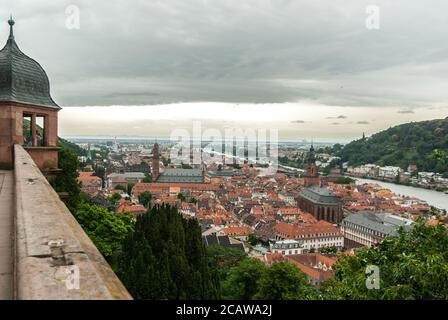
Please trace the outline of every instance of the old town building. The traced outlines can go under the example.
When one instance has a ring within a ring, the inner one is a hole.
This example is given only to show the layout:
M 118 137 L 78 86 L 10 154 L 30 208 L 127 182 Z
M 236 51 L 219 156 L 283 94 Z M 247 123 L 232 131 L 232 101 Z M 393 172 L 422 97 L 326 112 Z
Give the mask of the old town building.
M 91 197 L 93 197 L 98 194 L 98 192 L 102 190 L 102 179 L 99 177 L 94 175 L 94 172 L 79 172 L 79 176 L 77 180 L 81 187 L 81 191 L 85 193 Z
M 320 184 L 320 180 L 316 164 L 316 158 L 315 153 L 314 146 L 312 145 L 308 154 L 307 159 L 307 164 L 308 164 L 306 173 L 303 175 L 304 181 L 304 186 L 307 187 L 318 185 Z
M 152 177 L 153 181 L 155 181 L 159 178 L 160 172 L 160 155 L 159 144 L 157 143 L 155 143 L 152 152 Z
M 342 221 L 343 215 L 342 207 L 342 203 L 331 190 L 324 188 L 316 186 L 305 188 L 300 192 L 298 199 L 298 205 L 301 210 L 311 213 L 315 218 L 319 220 L 324 220 L 336 224 Z
M 385 213 L 381 213 L 366 211 L 362 212 L 351 214 L 342 221 L 341 226 L 341 231 L 344 236 L 346 245 L 350 247 L 369 246 L 373 246 L 381 242 L 386 236 L 395 236 L 400 227 L 407 229 L 411 228 L 413 224 L 412 220 L 407 219 L 397 216 Z

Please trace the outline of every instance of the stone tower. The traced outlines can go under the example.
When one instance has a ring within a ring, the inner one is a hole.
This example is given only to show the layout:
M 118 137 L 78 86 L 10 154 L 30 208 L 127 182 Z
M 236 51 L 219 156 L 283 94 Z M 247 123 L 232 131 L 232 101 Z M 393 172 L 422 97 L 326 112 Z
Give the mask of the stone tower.
M 10 29 L 10 33 L 6 44 L 0 52 L 0 169 L 11 169 L 13 165 L 13 145 L 18 144 L 23 145 L 41 170 L 56 169 L 58 161 L 57 134 L 58 111 L 61 109 L 51 97 L 49 80 L 45 72 L 38 62 L 22 53 L 15 40 L 13 31 L 14 21 L 12 17 L 8 22 Z
M 309 187 L 315 185 L 317 185 L 316 186 L 320 184 L 320 180 L 317 169 L 316 163 L 315 152 L 313 144 L 312 144 L 309 152 L 307 158 L 307 164 L 308 164 L 306 173 L 303 175 L 304 179 L 304 185 L 305 187 Z
M 155 181 L 157 180 L 160 174 L 160 167 L 159 169 L 160 163 L 160 155 L 159 146 L 157 142 L 154 145 L 152 152 L 153 156 L 152 161 L 152 180 Z

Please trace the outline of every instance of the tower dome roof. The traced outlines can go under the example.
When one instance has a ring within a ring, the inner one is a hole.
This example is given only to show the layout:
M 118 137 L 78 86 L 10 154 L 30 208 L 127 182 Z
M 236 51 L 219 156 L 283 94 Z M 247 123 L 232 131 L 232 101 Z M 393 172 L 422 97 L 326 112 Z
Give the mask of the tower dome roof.
M 50 86 L 48 77 L 46 73 L 39 63 L 24 54 L 17 45 L 14 38 L 13 31 L 14 20 L 11 18 L 8 22 L 10 26 L 10 34 L 6 44 L 0 52 L 0 102 L 14 102 L 59 109 L 61 108 L 55 103 L 50 94 Z

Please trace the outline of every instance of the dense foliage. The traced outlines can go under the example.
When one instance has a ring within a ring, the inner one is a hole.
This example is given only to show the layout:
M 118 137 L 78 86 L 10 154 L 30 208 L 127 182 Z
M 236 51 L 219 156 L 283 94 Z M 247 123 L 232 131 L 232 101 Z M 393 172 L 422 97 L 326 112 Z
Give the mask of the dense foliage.
M 63 192 L 68 194 L 68 197 L 65 202 L 70 211 L 74 212 L 75 209 L 83 200 L 79 184 L 77 180 L 79 164 L 78 159 L 75 153 L 69 149 L 65 148 L 61 148 L 58 153 L 58 166 L 62 171 L 62 173 L 57 175 L 51 182 L 52 185 L 56 192 Z
M 348 144 L 335 152 L 344 162 L 348 161 L 350 165 L 358 165 L 370 163 L 374 163 L 380 165 L 389 165 L 398 166 L 404 169 L 410 164 L 417 164 L 419 171 L 429 171 L 443 173 L 448 173 L 448 163 L 433 156 L 434 150 L 448 150 L 448 119 L 443 119 L 419 122 L 415 122 L 399 125 L 380 132 L 368 138 L 354 141 Z
M 216 270 L 210 265 L 205 246 L 202 240 L 200 227 L 195 219 L 185 219 L 177 213 L 177 208 L 163 205 L 153 207 L 145 214 L 138 217 L 135 228 L 135 232 L 127 237 L 123 244 L 122 252 L 118 262 L 118 275 L 135 299 L 216 299 L 220 297 L 219 280 Z
M 219 279 L 222 281 L 226 279 L 229 271 L 231 268 L 237 266 L 241 262 L 247 258 L 246 254 L 239 250 L 231 248 L 221 246 L 217 245 L 211 245 L 207 247 L 207 253 L 209 260 L 212 265 L 218 272 Z
M 258 260 L 247 257 L 245 253 L 234 249 L 217 246 L 210 246 L 207 251 L 212 264 L 217 269 L 221 285 L 221 296 L 223 299 L 236 300 L 250 300 L 259 299 L 263 300 L 274 299 L 280 300 L 293 299 L 314 299 L 318 297 L 318 291 L 308 283 L 306 275 L 294 266 L 286 262 L 274 263 L 270 268 Z
M 133 229 L 134 222 L 131 214 L 127 213 L 112 214 L 107 208 L 92 204 L 88 204 L 86 199 L 81 192 L 79 184 L 77 180 L 78 174 L 79 164 L 77 156 L 73 150 L 61 145 L 61 148 L 58 154 L 58 166 L 63 172 L 56 176 L 51 182 L 54 189 L 58 192 L 68 193 L 65 203 L 83 229 L 98 249 L 113 266 L 114 262 L 114 256 L 121 248 L 122 243 L 124 239 Z
M 152 197 L 151 193 L 149 191 L 145 191 L 145 192 L 140 193 L 138 197 L 139 203 L 145 207 L 145 208 L 149 208 L 148 207 L 151 201 Z
M 315 299 L 319 297 L 318 291 L 308 283 L 307 276 L 295 266 L 286 262 L 275 262 L 271 266 L 267 266 L 259 260 L 246 258 L 237 265 L 229 269 L 224 280 L 222 282 L 222 293 L 224 299 L 241 300 L 251 300 L 255 299 L 268 300 L 298 300 Z
M 107 209 L 94 205 L 83 203 L 74 211 L 74 215 L 78 222 L 98 249 L 106 259 L 110 260 L 121 248 L 122 243 L 129 233 L 133 232 L 134 224 L 132 215 L 128 213 L 123 213 L 111 214 Z
M 248 300 L 253 299 L 258 292 L 259 288 L 259 282 L 266 270 L 266 266 L 260 261 L 253 259 L 245 259 L 237 265 L 229 269 L 222 283 L 222 293 L 224 299 L 241 300 Z
M 366 299 L 448 299 L 448 236 L 446 228 L 441 224 L 434 226 L 427 226 L 422 222 L 418 222 L 411 232 L 407 232 L 400 230 L 398 236 L 387 238 L 376 248 L 363 248 L 357 251 L 356 256 L 342 255 L 335 266 L 336 275 L 325 283 L 323 291 L 324 299 L 351 299 L 355 300 Z M 369 265 L 379 266 L 380 276 L 380 289 L 366 289 L 366 267 Z
M 349 177 L 338 177 L 335 182 L 337 184 L 351 184 L 355 182 L 355 180 Z
M 58 146 L 62 148 L 70 150 L 76 154 L 78 156 L 86 156 L 87 154 L 86 150 L 80 147 L 76 144 L 62 138 L 58 137 Z

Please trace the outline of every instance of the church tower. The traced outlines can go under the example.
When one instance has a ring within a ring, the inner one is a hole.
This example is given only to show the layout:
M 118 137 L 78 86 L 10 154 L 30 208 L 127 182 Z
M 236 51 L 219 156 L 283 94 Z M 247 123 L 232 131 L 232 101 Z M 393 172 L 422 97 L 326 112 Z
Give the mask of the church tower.
M 320 179 L 318 174 L 317 167 L 315 161 L 316 161 L 315 152 L 313 144 L 312 144 L 309 152 L 307 158 L 307 164 L 308 164 L 306 173 L 303 175 L 304 179 L 304 185 L 305 187 L 309 187 L 314 185 L 318 186 L 320 183 Z
M 158 143 L 156 142 L 153 147 L 152 154 L 153 155 L 152 162 L 152 180 L 156 182 L 159 177 L 160 173 L 160 167 L 159 169 L 160 163 L 160 152 Z
M 50 85 L 47 75 L 39 63 L 24 54 L 19 48 L 15 40 L 13 29 L 15 23 L 11 16 L 8 22 L 10 30 L 8 39 L 6 44 L 0 52 L 0 169 L 13 169 L 13 159 L 14 145 L 18 144 L 23 146 L 28 152 L 38 167 L 42 170 L 56 169 L 58 161 L 57 132 L 58 112 L 61 108 L 55 103 L 50 94 Z

